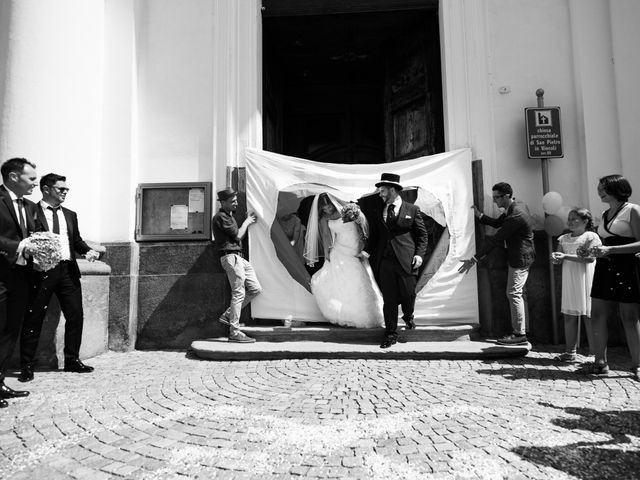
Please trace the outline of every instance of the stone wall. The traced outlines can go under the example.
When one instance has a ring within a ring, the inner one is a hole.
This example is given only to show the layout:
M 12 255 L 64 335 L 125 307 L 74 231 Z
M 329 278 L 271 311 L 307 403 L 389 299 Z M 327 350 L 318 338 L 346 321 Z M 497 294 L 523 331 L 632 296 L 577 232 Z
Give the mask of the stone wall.
M 223 312 L 230 295 L 228 283 L 219 261 L 217 252 L 212 242 L 195 242 L 173 243 L 139 244 L 139 259 L 137 329 L 137 339 L 135 346 L 140 349 L 154 349 L 158 348 L 181 349 L 188 348 L 193 340 L 225 334 L 225 327 L 216 320 Z

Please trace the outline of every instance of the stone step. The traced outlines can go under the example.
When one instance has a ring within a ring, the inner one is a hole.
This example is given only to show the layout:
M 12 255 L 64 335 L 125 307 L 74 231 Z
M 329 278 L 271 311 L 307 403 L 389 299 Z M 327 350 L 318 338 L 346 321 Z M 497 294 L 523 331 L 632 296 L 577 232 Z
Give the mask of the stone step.
M 367 329 L 357 328 L 348 328 L 322 323 L 299 326 L 266 326 L 258 325 L 241 328 L 247 335 L 254 338 L 259 342 L 310 342 L 308 341 L 343 343 L 380 343 L 384 335 L 384 330 L 380 328 Z M 445 342 L 474 340 L 478 338 L 479 325 L 459 324 L 457 325 L 439 325 L 419 326 L 415 329 L 407 330 L 403 325 L 399 329 L 399 334 L 413 342 Z
M 226 337 L 194 341 L 191 345 L 191 352 L 201 359 L 221 361 L 264 360 L 287 359 L 411 359 L 434 360 L 488 359 L 525 356 L 532 349 L 530 344 L 518 346 L 504 346 L 496 344 L 495 341 L 462 341 L 441 342 L 409 341 L 401 334 L 399 342 L 388 349 L 379 348 L 380 337 L 374 342 L 357 343 L 313 341 L 283 341 L 273 342 L 263 341 L 247 344 L 228 342 Z

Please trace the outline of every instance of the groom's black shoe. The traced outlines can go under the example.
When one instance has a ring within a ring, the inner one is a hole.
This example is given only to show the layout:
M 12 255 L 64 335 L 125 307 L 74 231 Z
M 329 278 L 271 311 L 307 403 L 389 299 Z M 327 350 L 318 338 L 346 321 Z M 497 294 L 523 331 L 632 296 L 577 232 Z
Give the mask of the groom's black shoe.
M 407 330 L 411 330 L 416 328 L 416 325 L 412 317 L 408 319 L 404 319 L 405 325 L 406 323 L 406 328 Z
M 397 343 L 397 338 L 394 336 L 387 336 L 381 344 L 379 348 L 386 349 Z

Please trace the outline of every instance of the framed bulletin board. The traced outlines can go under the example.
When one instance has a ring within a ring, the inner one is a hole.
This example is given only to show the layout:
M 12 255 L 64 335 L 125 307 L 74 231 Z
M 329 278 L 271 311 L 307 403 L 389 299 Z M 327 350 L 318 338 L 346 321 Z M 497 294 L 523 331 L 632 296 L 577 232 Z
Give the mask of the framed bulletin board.
M 190 183 L 153 183 L 139 184 L 136 194 L 136 219 L 135 240 L 140 242 L 147 241 L 198 240 L 211 240 L 211 182 L 192 182 Z

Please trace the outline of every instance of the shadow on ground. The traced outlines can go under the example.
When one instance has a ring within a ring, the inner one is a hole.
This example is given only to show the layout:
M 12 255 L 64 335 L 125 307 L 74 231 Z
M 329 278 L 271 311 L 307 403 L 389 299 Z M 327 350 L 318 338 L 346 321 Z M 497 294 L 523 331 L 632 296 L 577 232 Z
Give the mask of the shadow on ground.
M 552 420 L 553 424 L 572 431 L 586 431 L 601 436 L 605 435 L 609 438 L 599 441 L 572 443 L 555 447 L 518 447 L 511 450 L 526 460 L 544 466 L 553 468 L 578 478 L 588 480 L 598 480 L 606 478 L 625 479 L 637 479 L 640 471 L 640 454 L 638 442 L 640 438 L 640 410 L 622 411 L 606 411 L 602 412 L 589 408 L 559 407 L 541 402 L 542 406 L 558 409 L 577 418 L 569 418 L 563 417 Z

